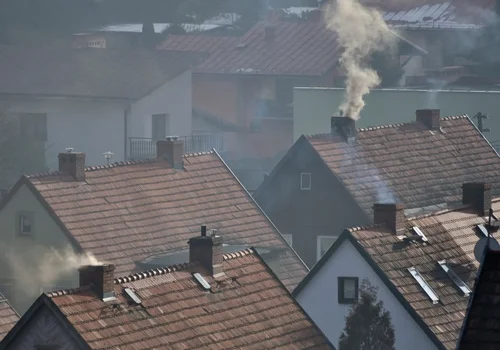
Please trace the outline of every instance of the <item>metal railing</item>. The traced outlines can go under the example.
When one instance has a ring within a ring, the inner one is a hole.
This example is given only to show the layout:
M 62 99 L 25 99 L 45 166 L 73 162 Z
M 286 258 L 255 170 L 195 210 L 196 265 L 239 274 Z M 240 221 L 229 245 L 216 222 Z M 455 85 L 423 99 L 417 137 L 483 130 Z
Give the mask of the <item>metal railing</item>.
M 210 150 L 215 149 L 219 152 L 226 151 L 225 139 L 223 133 L 219 133 L 215 134 L 209 134 L 186 136 L 179 137 L 184 143 L 184 153 L 193 153 L 210 151 Z M 154 158 L 156 155 L 156 141 L 150 138 L 133 137 L 129 137 L 129 159 L 141 159 Z

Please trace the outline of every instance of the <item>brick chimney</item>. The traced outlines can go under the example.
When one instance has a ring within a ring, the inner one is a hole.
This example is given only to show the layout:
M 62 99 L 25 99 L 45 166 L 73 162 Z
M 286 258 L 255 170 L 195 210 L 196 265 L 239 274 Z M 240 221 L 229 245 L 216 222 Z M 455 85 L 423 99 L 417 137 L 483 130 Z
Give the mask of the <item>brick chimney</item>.
M 157 149 L 157 159 L 166 159 L 174 169 L 183 169 L 183 158 L 184 150 L 183 141 L 178 139 L 178 136 L 169 136 L 164 140 L 157 141 L 156 147 Z
M 440 110 L 438 109 L 418 109 L 420 110 L 416 110 L 416 121 L 421 123 L 431 130 L 438 130 L 440 127 Z
M 340 136 L 344 138 L 348 142 L 354 141 L 356 137 L 356 130 L 355 121 L 350 118 L 342 116 L 331 116 L 331 132 L 332 136 Z
M 214 276 L 223 274 L 223 250 L 222 252 L 223 241 L 221 236 L 207 236 L 206 226 L 201 226 L 201 235 L 190 239 L 188 243 L 189 245 L 189 250 L 190 262 L 198 262 L 208 270 L 210 274 Z
M 373 208 L 374 210 L 374 224 L 386 224 L 391 230 L 395 234 L 399 234 L 405 231 L 405 226 L 404 205 L 401 203 L 391 203 L 389 204 L 375 203 Z
M 99 297 L 100 299 L 104 299 L 111 298 L 115 296 L 114 289 L 114 274 L 115 266 L 112 264 L 108 264 L 106 265 L 90 265 L 82 266 L 79 270 L 79 281 L 80 287 L 86 286 L 90 286 Z
M 65 174 L 70 175 L 77 181 L 85 181 L 85 153 L 75 152 L 74 153 L 72 148 L 68 148 L 66 153 L 59 153 L 58 157 L 59 161 L 59 172 Z
M 491 208 L 492 197 L 491 184 L 487 183 L 482 183 L 479 182 L 475 183 L 464 183 L 462 186 L 462 198 L 463 204 L 473 205 L 472 206 L 481 216 L 488 215 Z

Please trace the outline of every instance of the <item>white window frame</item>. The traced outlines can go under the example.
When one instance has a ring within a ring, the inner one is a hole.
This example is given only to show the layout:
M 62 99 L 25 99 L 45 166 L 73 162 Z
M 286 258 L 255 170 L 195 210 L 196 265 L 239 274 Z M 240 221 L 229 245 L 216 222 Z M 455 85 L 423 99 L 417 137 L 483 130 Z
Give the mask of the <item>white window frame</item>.
M 321 241 L 324 239 L 333 239 L 332 246 L 338 238 L 338 236 L 322 235 L 318 235 L 317 238 L 317 260 L 318 262 L 321 258 L 322 257 L 321 252 Z M 331 245 L 325 250 L 325 254 L 331 246 Z
M 292 248 L 293 246 L 293 235 L 291 234 L 282 234 L 282 235 L 287 242 Z
M 312 174 L 310 173 L 300 173 L 300 189 L 303 190 L 311 190 L 312 184 Z M 307 187 L 304 186 L 304 183 L 303 178 L 305 175 L 309 176 L 309 186 Z

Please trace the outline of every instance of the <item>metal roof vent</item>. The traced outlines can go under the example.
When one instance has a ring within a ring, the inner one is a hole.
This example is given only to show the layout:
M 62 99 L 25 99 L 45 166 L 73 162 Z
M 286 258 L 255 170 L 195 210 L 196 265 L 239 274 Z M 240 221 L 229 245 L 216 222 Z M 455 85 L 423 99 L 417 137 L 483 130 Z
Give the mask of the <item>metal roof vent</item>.
M 129 288 L 124 288 L 124 293 L 127 298 L 131 302 L 137 305 L 143 304 L 140 298 L 136 295 L 134 291 L 133 291 Z
M 212 288 L 211 287 L 210 285 L 200 273 L 193 273 L 193 276 L 202 288 L 208 291 Z

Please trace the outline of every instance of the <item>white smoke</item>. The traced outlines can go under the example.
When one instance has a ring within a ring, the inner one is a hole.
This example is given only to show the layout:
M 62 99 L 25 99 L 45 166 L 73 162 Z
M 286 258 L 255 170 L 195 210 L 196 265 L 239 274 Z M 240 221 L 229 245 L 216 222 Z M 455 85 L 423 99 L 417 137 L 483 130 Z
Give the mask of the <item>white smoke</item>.
M 344 50 L 341 57 L 341 65 L 346 73 L 346 92 L 345 99 L 340 108 L 344 111 L 345 115 L 355 120 L 359 118 L 359 115 L 365 104 L 363 97 L 373 88 L 380 84 L 381 80 L 376 71 L 368 66 L 367 61 L 372 53 L 379 51 L 392 51 L 396 42 L 396 36 L 390 31 L 378 10 L 365 7 L 359 3 L 359 0 L 336 0 L 334 4 L 328 7 L 326 11 L 326 19 L 327 27 L 337 33 L 339 42 Z

